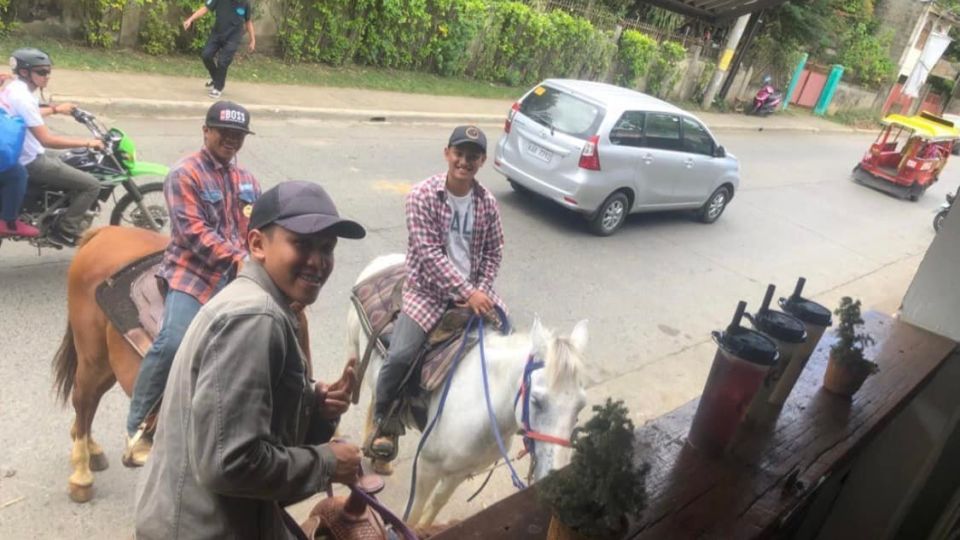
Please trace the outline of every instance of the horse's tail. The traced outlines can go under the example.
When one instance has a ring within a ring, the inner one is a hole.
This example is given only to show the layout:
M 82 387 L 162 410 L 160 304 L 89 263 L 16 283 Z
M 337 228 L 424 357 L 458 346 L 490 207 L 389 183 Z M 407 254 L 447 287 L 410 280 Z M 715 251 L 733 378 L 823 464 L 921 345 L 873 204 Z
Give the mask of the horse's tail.
M 54 372 L 54 388 L 57 394 L 57 397 L 61 404 L 65 405 L 74 385 L 78 363 L 78 357 L 73 337 L 73 331 L 71 326 L 68 321 L 65 333 L 59 348 L 52 362 L 52 368 Z

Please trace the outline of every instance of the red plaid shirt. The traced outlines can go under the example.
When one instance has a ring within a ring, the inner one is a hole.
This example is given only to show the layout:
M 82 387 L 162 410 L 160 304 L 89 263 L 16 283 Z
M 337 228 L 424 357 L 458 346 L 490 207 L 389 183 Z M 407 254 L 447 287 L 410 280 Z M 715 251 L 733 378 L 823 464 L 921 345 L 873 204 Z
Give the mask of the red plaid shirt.
M 259 183 L 249 172 L 233 165 L 224 165 L 214 158 L 208 149 L 204 148 L 180 161 L 170 172 L 164 182 L 164 193 L 171 216 L 171 239 L 157 275 L 167 281 L 169 288 L 189 294 L 203 304 L 211 298 L 224 278 L 229 280 L 235 277 L 237 264 L 247 256 L 246 238 L 252 205 L 261 192 Z
M 414 320 L 427 332 L 438 322 L 452 298 L 462 302 L 478 289 L 489 295 L 498 306 L 504 308 L 503 303 L 493 290 L 493 283 L 500 269 L 504 239 L 498 205 L 492 193 L 475 181 L 473 191 L 474 224 L 470 255 L 470 279 L 465 279 L 447 256 L 447 242 L 452 219 L 452 211 L 446 201 L 446 172 L 431 177 L 415 186 L 406 198 L 406 218 L 409 237 L 406 264 L 407 277 L 403 289 L 402 311 Z

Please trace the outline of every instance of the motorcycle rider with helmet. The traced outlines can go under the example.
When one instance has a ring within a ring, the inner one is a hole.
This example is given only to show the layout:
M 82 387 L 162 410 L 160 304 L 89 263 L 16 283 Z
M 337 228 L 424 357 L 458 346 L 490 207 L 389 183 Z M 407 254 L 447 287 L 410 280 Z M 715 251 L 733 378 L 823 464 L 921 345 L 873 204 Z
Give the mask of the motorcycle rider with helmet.
M 0 104 L 9 114 L 21 117 L 28 128 L 25 137 L 19 161 L 26 169 L 31 182 L 40 182 L 47 187 L 65 191 L 70 195 L 70 204 L 63 215 L 47 233 L 47 238 L 60 245 L 74 247 L 83 231 L 85 215 L 96 200 L 100 190 L 99 181 L 90 174 L 71 167 L 62 161 L 45 153 L 45 149 L 66 149 L 80 147 L 98 150 L 105 149 L 101 140 L 62 136 L 52 133 L 44 123 L 44 117 L 54 114 L 71 114 L 76 106 L 70 103 L 41 103 L 35 92 L 40 89 L 41 94 L 48 84 L 52 68 L 52 61 L 48 54 L 36 48 L 21 48 L 14 51 L 10 58 L 10 65 L 17 79 L 6 86 L 0 94 Z

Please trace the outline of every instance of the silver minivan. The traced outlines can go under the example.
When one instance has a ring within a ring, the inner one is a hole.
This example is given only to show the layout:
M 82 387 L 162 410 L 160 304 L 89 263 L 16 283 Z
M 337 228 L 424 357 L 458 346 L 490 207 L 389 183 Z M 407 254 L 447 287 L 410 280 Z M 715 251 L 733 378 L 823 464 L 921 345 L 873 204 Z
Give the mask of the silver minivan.
M 516 190 L 534 192 L 586 216 L 592 233 L 603 236 L 613 234 L 623 223 L 629 213 L 667 210 L 696 209 L 702 222 L 712 223 L 720 217 L 739 185 L 739 163 L 733 155 L 727 153 L 698 118 L 668 103 L 642 93 L 603 83 L 561 79 L 548 79 L 532 89 L 512 106 L 496 151 L 494 166 Z

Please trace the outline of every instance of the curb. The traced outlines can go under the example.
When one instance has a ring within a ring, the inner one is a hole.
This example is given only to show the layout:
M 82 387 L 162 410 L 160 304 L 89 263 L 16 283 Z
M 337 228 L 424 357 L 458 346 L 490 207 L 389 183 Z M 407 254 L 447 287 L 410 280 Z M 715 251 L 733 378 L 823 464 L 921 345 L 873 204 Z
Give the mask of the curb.
M 244 106 L 252 113 L 266 113 L 274 118 L 293 119 L 313 119 L 370 122 L 390 122 L 413 123 L 421 122 L 440 123 L 463 123 L 502 124 L 506 115 L 432 112 L 362 109 L 348 109 L 305 107 L 284 105 L 250 104 Z M 203 117 L 213 101 L 180 101 L 133 99 L 95 98 L 72 96 L 61 96 L 60 100 L 83 104 L 86 108 L 94 108 L 102 114 L 153 115 Z
M 472 123 L 488 125 L 503 123 L 505 114 L 469 113 L 447 113 L 443 112 L 324 108 L 282 105 L 252 104 L 245 107 L 253 113 L 262 113 L 275 118 L 329 120 L 386 123 L 428 123 L 457 124 Z M 62 100 L 81 104 L 85 107 L 94 108 L 101 114 L 112 114 L 142 116 L 181 116 L 202 118 L 213 101 L 182 101 L 123 98 L 95 98 L 76 96 L 60 96 Z M 729 132 L 782 132 L 824 134 L 874 133 L 873 131 L 842 127 L 830 128 L 785 125 L 757 126 L 718 123 L 709 125 L 711 130 Z

